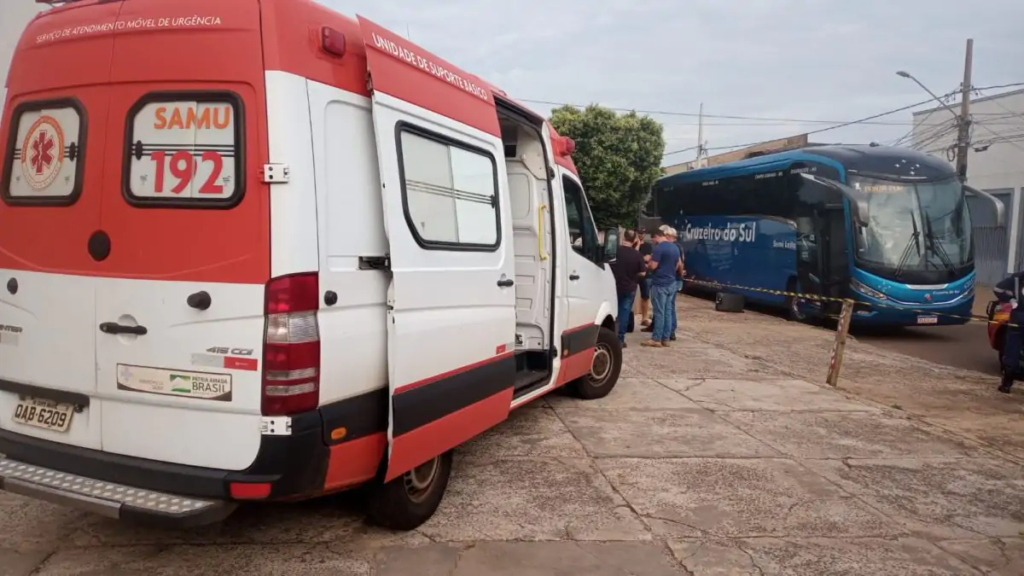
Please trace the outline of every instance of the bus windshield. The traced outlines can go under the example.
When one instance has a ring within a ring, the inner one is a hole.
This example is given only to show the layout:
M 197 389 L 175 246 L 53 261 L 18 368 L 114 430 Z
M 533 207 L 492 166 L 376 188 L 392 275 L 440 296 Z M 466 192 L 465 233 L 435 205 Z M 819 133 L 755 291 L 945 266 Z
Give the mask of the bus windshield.
M 932 182 L 906 182 L 851 176 L 849 184 L 869 195 L 869 226 L 865 228 L 857 227 L 856 240 L 858 266 L 891 279 L 913 282 L 908 276 L 933 278 L 936 282 L 962 276 L 973 262 L 973 253 L 970 217 L 961 183 L 955 178 Z

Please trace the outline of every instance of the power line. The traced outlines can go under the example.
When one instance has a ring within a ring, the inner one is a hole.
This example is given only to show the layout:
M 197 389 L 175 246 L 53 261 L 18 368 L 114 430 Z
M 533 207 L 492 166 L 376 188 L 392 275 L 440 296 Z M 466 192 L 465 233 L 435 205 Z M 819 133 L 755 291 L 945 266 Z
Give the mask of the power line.
M 843 122 L 816 130 L 807 132 L 806 135 L 816 134 L 856 124 L 863 124 L 869 121 L 896 113 L 908 110 L 923 105 L 933 100 L 929 99 L 920 102 L 863 118 L 858 120 Z M 709 150 L 722 150 L 748 147 L 773 141 L 774 139 L 737 145 L 707 148 Z M 683 152 L 688 150 L 678 150 L 665 153 L 663 157 Z
M 774 117 L 764 117 L 733 115 L 724 115 L 704 114 L 704 118 L 710 118 L 781 123 L 798 124 L 836 124 L 845 123 L 849 121 L 810 119 L 801 119 Z M 668 116 L 689 117 L 699 118 L 701 114 L 688 112 L 648 110 L 629 108 L 622 108 L 603 106 L 607 109 L 618 112 L 635 112 L 639 114 Z M 577 108 L 585 108 L 585 105 L 563 102 L 527 99 L 519 99 L 519 101 L 530 103 L 554 106 L 569 106 Z M 859 122 L 868 124 L 887 125 L 896 125 L 903 126 L 912 124 L 912 122 Z M 745 126 L 742 124 L 719 124 L 725 126 Z M 705 126 L 710 125 L 705 122 Z

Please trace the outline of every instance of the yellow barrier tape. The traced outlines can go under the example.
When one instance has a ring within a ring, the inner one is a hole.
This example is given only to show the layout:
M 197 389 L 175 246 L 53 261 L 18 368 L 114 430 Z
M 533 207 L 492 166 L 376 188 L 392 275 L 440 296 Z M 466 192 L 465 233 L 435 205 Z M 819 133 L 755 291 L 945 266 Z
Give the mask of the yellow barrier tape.
M 851 302 L 857 307 L 874 308 L 885 308 L 931 316 L 937 316 L 965 320 L 969 322 L 984 322 L 988 324 L 1000 324 L 1017 328 L 1022 326 L 1005 321 L 978 315 L 973 315 L 966 316 L 946 313 L 924 308 L 912 308 L 903 306 L 873 303 L 856 300 L 849 298 L 842 298 L 772 289 L 745 286 L 723 283 L 702 281 L 686 277 L 685 282 L 719 289 L 726 288 L 744 290 L 780 296 L 792 297 L 807 300 L 823 302 L 834 302 L 838 303 Z

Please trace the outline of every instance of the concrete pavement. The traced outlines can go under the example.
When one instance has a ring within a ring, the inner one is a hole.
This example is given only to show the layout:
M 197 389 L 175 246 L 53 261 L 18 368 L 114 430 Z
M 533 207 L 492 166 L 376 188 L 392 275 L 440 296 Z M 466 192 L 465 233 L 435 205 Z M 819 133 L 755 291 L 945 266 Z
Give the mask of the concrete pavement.
M 0 575 L 330 574 L 335 575 L 620 575 L 1023 574 L 1024 557 L 1024 393 L 997 395 L 993 377 L 946 368 L 853 341 L 848 347 L 839 391 L 823 387 L 832 333 L 753 313 L 717 314 L 705 300 L 682 299 L 679 340 L 667 351 L 639 347 L 640 334 L 631 335 L 621 382 L 606 400 L 581 402 L 559 394 L 515 412 L 510 420 L 459 450 L 449 491 L 436 516 L 414 533 L 393 533 L 366 526 L 359 511 L 359 494 L 294 505 L 244 509 L 221 526 L 186 532 L 143 529 L 5 494 L 0 497 Z

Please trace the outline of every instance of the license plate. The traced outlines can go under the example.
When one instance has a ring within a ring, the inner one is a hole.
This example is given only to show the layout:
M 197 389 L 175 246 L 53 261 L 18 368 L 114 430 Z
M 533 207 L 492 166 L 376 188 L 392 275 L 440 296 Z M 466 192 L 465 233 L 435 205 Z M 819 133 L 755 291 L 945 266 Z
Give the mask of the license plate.
M 39 398 L 26 398 L 19 401 L 16 406 L 13 420 L 18 423 L 59 432 L 66 432 L 70 426 L 74 409 L 73 405 Z
M 937 316 L 917 316 L 917 324 L 937 324 L 938 318 Z

